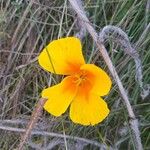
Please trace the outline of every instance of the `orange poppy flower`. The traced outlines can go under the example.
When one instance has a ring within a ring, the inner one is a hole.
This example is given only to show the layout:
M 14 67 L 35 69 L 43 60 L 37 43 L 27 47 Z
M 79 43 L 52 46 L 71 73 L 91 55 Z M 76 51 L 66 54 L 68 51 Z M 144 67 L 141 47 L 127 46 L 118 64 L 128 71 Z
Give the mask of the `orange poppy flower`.
M 48 99 L 44 106 L 44 109 L 54 116 L 59 116 L 63 114 L 67 109 L 70 104 L 70 117 L 73 122 L 78 123 L 84 125 L 94 125 L 102 121 L 106 118 L 109 113 L 109 110 L 106 103 L 100 96 L 106 95 L 110 90 L 112 84 L 109 76 L 102 69 L 98 67 L 93 64 L 86 64 L 82 54 L 82 50 L 81 43 L 79 39 L 75 37 L 68 37 L 52 41 L 40 54 L 38 58 L 39 64 L 46 70 L 53 73 L 64 75 L 66 75 L 62 82 L 54 86 L 47 88 L 42 91 L 42 97 Z

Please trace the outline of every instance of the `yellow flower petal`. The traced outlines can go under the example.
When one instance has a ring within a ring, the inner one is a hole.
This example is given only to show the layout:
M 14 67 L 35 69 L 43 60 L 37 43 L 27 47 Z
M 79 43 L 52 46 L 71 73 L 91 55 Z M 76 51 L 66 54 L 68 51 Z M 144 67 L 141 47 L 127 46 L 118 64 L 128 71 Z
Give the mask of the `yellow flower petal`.
M 108 110 L 107 104 L 103 99 L 96 95 L 90 94 L 88 96 L 86 95 L 81 95 L 79 94 L 73 101 L 71 104 L 70 111 L 70 117 L 73 122 L 78 123 L 82 125 L 94 125 L 102 121 L 106 118 L 109 113 L 109 108 Z
M 112 83 L 110 78 L 105 71 L 93 64 L 86 64 L 82 66 L 81 67 L 80 69 L 85 72 L 86 72 L 88 81 L 91 85 L 91 87 L 90 92 L 94 93 L 100 96 L 104 96 L 104 95 L 108 94 L 108 93 L 110 90 Z
M 71 83 L 72 80 L 71 77 L 66 77 L 61 83 L 56 85 L 43 90 L 42 93 L 42 97 L 44 98 L 48 98 L 48 99 L 44 106 L 44 109 L 50 113 L 55 116 L 59 116 L 64 113 L 70 104 L 73 99 L 75 95 L 75 86 L 72 86 Z
M 74 37 L 66 37 L 68 38 L 64 38 L 57 40 L 52 41 L 41 53 L 38 58 L 39 63 L 44 69 L 53 73 L 67 75 L 73 74 L 74 73 L 79 71 L 81 65 L 85 64 L 85 62 L 82 53 L 82 49 L 81 44 L 79 39 Z

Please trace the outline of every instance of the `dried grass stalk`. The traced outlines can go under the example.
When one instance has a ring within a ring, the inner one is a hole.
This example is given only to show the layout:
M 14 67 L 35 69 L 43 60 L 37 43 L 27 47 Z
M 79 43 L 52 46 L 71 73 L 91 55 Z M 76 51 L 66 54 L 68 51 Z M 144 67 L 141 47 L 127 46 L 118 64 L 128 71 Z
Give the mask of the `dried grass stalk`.
M 80 4 L 82 3 L 78 1 L 80 0 L 69 0 L 70 3 L 72 7 L 76 12 L 79 18 L 82 20 L 84 25 L 83 26 L 85 27 L 92 37 L 105 61 L 115 81 L 118 86 L 120 92 L 123 99 L 123 101 L 127 109 L 130 120 L 130 126 L 133 132 L 132 133 L 134 140 L 134 144 L 136 148 L 136 150 L 143 150 L 143 147 L 141 142 L 140 133 L 138 126 L 138 121 L 135 117 L 135 115 L 134 113 L 128 97 L 126 92 L 118 75 L 116 71 L 108 54 L 106 49 L 99 39 L 99 37 L 95 30 L 92 26 L 88 19 L 84 10 L 82 6 L 81 5 L 79 7 L 79 3 Z
M 35 109 L 32 114 L 30 121 L 27 126 L 25 133 L 22 135 L 20 143 L 18 147 L 18 150 L 22 150 L 25 143 L 29 136 L 30 136 L 31 132 L 39 118 L 42 114 L 43 107 L 45 103 L 47 100 L 48 99 L 41 98 L 38 102 Z

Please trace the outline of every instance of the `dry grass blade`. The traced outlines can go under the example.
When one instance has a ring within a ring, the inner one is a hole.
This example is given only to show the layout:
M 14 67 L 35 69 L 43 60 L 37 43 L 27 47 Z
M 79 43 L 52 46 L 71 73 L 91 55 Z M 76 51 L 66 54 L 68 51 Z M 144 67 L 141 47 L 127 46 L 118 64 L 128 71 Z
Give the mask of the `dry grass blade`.
M 98 142 L 87 139 L 74 136 L 65 135 L 65 138 L 64 135 L 65 134 L 60 134 L 52 132 L 41 131 L 33 130 L 35 131 L 31 131 L 31 135 L 37 135 L 50 136 L 59 138 L 63 138 L 64 140 L 64 138 L 68 139 L 78 141 L 89 144 L 94 145 L 100 148 L 103 146 L 104 145 L 102 145 Z M 18 128 L 7 126 L 6 125 L 4 126 L 0 124 L 0 129 L 8 131 L 23 133 L 26 133 L 26 129 Z M 114 148 L 109 147 L 112 149 Z M 22 150 L 21 148 L 20 150 Z
M 142 144 L 141 143 L 140 133 L 138 127 L 138 122 L 136 118 L 135 117 L 133 110 L 129 101 L 129 99 L 126 92 L 118 75 L 116 71 L 108 54 L 107 51 L 98 38 L 98 36 L 96 32 L 90 23 L 88 18 L 87 18 L 84 10 L 81 5 L 80 7 L 78 4 L 82 4 L 77 1 L 79 0 L 69 0 L 73 8 L 76 12 L 78 16 L 83 22 L 85 27 L 92 37 L 96 44 L 106 63 L 114 79 L 118 86 L 120 92 L 123 99 L 123 101 L 127 109 L 129 117 L 130 117 L 130 125 L 133 132 L 134 139 L 135 145 L 137 150 L 142 150 L 143 148 Z
M 22 135 L 20 143 L 18 147 L 18 150 L 22 150 L 25 143 L 27 139 L 30 135 L 32 130 L 34 127 L 34 126 L 38 120 L 39 116 L 40 117 L 42 113 L 43 106 L 45 103 L 47 99 L 41 98 L 38 102 L 36 107 L 32 114 L 31 119 L 28 125 L 27 126 L 25 133 Z
M 144 90 L 143 81 L 142 67 L 142 63 L 140 59 L 139 55 L 136 49 L 131 45 L 127 34 L 120 28 L 115 26 L 109 25 L 108 25 L 104 27 L 99 34 L 100 39 L 102 42 L 103 43 L 110 38 L 112 39 L 112 41 L 116 43 L 122 47 L 125 52 L 126 53 L 133 58 L 136 66 L 136 73 L 135 78 L 141 89 L 141 95 L 143 99 L 147 96 L 143 97 Z
M 145 22 L 145 26 L 146 28 L 148 24 L 148 20 L 150 11 L 150 0 L 147 0 L 147 2 L 145 11 L 146 17 Z

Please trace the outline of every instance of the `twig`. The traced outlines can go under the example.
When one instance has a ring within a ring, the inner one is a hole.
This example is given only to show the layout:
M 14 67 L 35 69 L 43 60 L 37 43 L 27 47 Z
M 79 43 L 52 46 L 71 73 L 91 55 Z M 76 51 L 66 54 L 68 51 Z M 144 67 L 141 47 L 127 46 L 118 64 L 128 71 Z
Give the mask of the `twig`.
M 97 147 L 101 148 L 101 144 L 99 142 L 90 140 L 85 138 L 82 138 L 74 136 L 65 135 L 65 138 L 64 135 L 65 134 L 61 134 L 52 132 L 41 131 L 37 130 L 32 130 L 31 133 L 31 135 L 35 135 L 50 136 L 60 138 L 64 138 L 62 139 L 66 138 L 67 139 L 79 141 L 93 145 L 97 146 Z M 19 132 L 26 133 L 26 129 L 21 128 L 17 128 L 4 125 L 6 126 L 4 126 L 0 124 L 0 128 L 1 130 L 5 130 L 15 132 Z
M 29 56 L 33 55 L 38 56 L 40 54 L 38 53 L 34 53 L 30 54 L 32 53 L 28 53 L 16 52 L 15 51 L 11 52 L 10 50 L 1 50 L 0 53 L 4 52 L 5 53 L 11 53 L 20 55 L 24 56 L 28 56 L 29 54 Z
M 75 33 L 75 37 L 79 38 L 81 40 L 82 42 L 82 40 L 86 35 L 86 28 L 84 28 L 83 23 L 83 21 L 78 17 L 76 17 L 76 12 L 75 11 L 71 9 L 72 8 L 70 5 L 69 9 L 70 8 L 70 11 L 72 15 L 73 15 L 75 19 L 74 18 L 74 23 L 76 27 L 79 31 L 80 32 Z M 83 1 L 82 3 L 82 1 L 77 1 L 79 2 L 79 6 L 82 6 Z
M 150 9 L 150 0 L 147 0 L 145 11 L 145 29 L 147 26 L 149 17 Z
M 73 8 L 76 12 L 79 18 L 83 21 L 84 25 L 84 26 L 90 34 L 95 42 L 106 63 L 115 81 L 118 86 L 120 92 L 123 99 L 123 101 L 127 109 L 129 117 L 130 117 L 130 126 L 133 132 L 134 139 L 134 143 L 136 147 L 136 150 L 143 150 L 143 147 L 141 143 L 140 133 L 138 127 L 138 122 L 136 118 L 128 98 L 127 94 L 117 73 L 108 54 L 106 49 L 105 49 L 104 45 L 102 45 L 101 41 L 100 41 L 96 32 L 90 23 L 86 15 L 82 6 L 79 6 L 77 0 L 69 0 Z
M 34 127 L 34 126 L 38 120 L 42 113 L 43 106 L 45 103 L 47 99 L 41 98 L 38 102 L 36 107 L 32 114 L 30 122 L 28 124 L 24 134 L 22 135 L 20 143 L 18 147 L 18 150 L 22 150 L 23 147 L 27 139 L 30 135 L 32 130 Z
M 86 36 L 86 30 L 83 25 L 82 20 L 81 21 L 78 17 L 76 21 L 76 25 L 79 29 L 79 32 L 74 35 L 81 40 Z
M 21 69 L 31 64 L 32 63 L 36 62 L 37 61 L 37 57 L 35 57 L 35 58 L 31 60 L 25 64 L 17 66 L 15 69 L 16 70 Z

